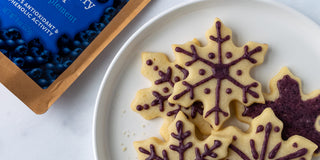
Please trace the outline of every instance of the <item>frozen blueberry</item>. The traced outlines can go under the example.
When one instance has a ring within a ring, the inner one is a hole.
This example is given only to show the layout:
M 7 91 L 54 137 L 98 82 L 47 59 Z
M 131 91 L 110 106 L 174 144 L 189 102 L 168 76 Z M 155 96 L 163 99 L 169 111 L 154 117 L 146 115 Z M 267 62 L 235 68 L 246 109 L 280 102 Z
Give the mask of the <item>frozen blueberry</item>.
M 47 61 L 49 60 L 50 56 L 50 52 L 48 50 L 44 50 L 40 53 L 40 57 L 41 57 Z
M 54 55 L 53 57 L 52 55 L 52 62 L 56 64 L 58 64 L 62 62 L 63 61 L 62 57 L 58 55 Z
M 62 73 L 65 69 L 64 65 L 62 63 L 58 63 L 57 65 L 56 63 L 55 72 L 58 73 Z
M 9 56 L 9 55 L 8 51 L 4 49 L 0 49 L 0 52 L 7 56 L 8 58 Z
M 87 41 L 88 41 L 88 37 L 86 33 L 84 32 L 80 32 L 76 34 L 74 39 L 80 41 L 80 42 Z
M 48 61 L 40 56 L 37 57 L 35 57 L 35 60 L 37 64 L 43 64 L 47 62 Z
M 53 70 L 49 69 L 45 71 L 45 78 L 49 80 L 53 80 L 54 81 L 58 76 Z
M 15 41 L 17 44 L 18 45 L 26 45 L 26 42 L 22 39 L 18 39 Z
M 93 30 L 87 30 L 86 33 L 88 37 L 88 41 L 90 42 L 94 40 L 98 34 L 98 32 Z
M 46 89 L 48 87 L 49 83 L 46 79 L 40 78 L 42 79 L 37 80 L 37 84 L 43 88 L 44 89 Z
M 64 68 L 68 68 L 73 62 L 72 60 L 68 60 L 63 63 Z
M 109 7 L 105 9 L 104 14 L 106 15 L 110 15 L 112 17 L 116 15 L 117 13 L 117 9 L 116 9 L 113 7 Z
M 7 31 L 8 30 L 0 30 L 0 39 L 7 40 L 11 38 L 9 36 L 8 38 Z
M 0 40 L 0 49 L 4 48 L 5 46 L 5 41 L 1 39 Z
M 5 48 L 10 49 L 12 49 L 16 47 L 16 44 L 14 40 L 9 39 L 5 41 L 6 45 Z
M 23 58 L 19 57 L 15 57 L 14 59 L 13 57 L 13 61 L 19 68 L 20 66 L 20 68 L 24 66 L 25 60 Z
M 25 63 L 27 66 L 34 66 L 36 62 L 34 58 L 33 57 L 28 55 L 29 56 L 26 56 L 24 57 Z
M 43 70 L 39 68 L 35 68 L 33 69 L 26 74 L 33 79 L 37 79 L 40 78 L 43 72 Z
M 11 29 L 8 29 L 6 33 L 9 39 L 15 40 L 20 39 L 21 39 L 22 36 L 21 35 L 20 31 L 18 29 L 14 28 L 9 28 Z
M 35 57 L 39 57 L 41 52 L 39 48 L 35 47 L 33 47 L 28 50 L 29 54 Z
M 123 6 L 129 1 L 127 0 L 116 0 L 113 5 L 115 8 L 119 9 L 123 8 Z
M 82 53 L 83 49 L 79 48 L 77 48 L 73 50 L 70 54 L 71 59 L 75 59 L 76 58 Z
M 105 28 L 105 24 L 103 23 L 92 23 L 89 27 L 90 30 L 99 31 L 101 31 Z
M 83 49 L 87 47 L 90 43 L 88 41 L 84 41 L 83 43 L 82 41 L 82 46 L 81 46 Z
M 108 15 L 104 14 L 104 15 L 100 17 L 100 21 L 98 21 L 106 25 L 109 24 L 112 18 L 110 15 Z
M 27 55 L 28 52 L 28 48 L 24 45 L 20 45 L 16 47 L 14 51 L 15 55 L 23 56 Z
M 65 47 L 66 48 L 62 48 L 59 52 L 59 55 L 64 56 L 66 56 L 70 54 L 71 50 L 69 48 Z
M 43 50 L 44 47 L 43 46 L 41 43 L 39 38 L 36 38 L 32 40 L 28 43 L 28 47 L 30 48 L 35 47 L 39 49 L 39 50 Z
M 70 45 L 72 41 L 70 38 L 68 38 L 70 37 L 65 34 L 64 34 L 60 36 L 57 41 L 57 44 L 59 48 L 68 47 L 70 46 L 68 45 Z
M 73 41 L 73 47 L 76 48 L 82 47 L 81 46 L 81 42 L 77 40 Z
M 48 70 L 54 70 L 55 69 L 55 65 L 52 63 L 46 63 L 45 67 L 47 71 Z

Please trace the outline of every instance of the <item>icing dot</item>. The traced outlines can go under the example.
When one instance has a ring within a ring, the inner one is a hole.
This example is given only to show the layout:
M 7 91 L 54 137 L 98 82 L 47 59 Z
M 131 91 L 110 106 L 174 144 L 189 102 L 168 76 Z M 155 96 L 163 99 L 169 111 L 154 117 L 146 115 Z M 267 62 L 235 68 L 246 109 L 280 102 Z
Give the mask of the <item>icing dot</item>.
M 205 88 L 204 91 L 205 94 L 208 94 L 212 91 L 208 88 Z
M 143 110 L 143 106 L 139 105 L 135 108 L 139 111 Z
M 158 66 L 154 66 L 153 70 L 156 71 L 159 69 Z
M 227 88 L 226 91 L 227 94 L 231 94 L 232 93 L 232 89 L 231 88 Z
M 264 126 L 263 125 L 259 125 L 257 128 L 256 133 L 258 133 L 264 130 Z
M 146 110 L 150 109 L 149 108 L 149 105 L 147 104 L 146 104 L 142 107 Z
M 210 59 L 214 59 L 215 58 L 215 54 L 211 52 L 211 53 L 208 54 L 208 58 Z
M 180 81 L 180 77 L 177 77 L 177 75 L 174 79 L 175 83 L 176 82 Z
M 226 55 L 226 56 L 228 59 L 232 57 L 232 53 L 231 52 L 227 52 Z
M 153 61 L 150 59 L 146 61 L 146 64 L 150 66 L 151 65 L 153 64 Z
M 169 91 L 169 88 L 165 87 L 164 89 L 163 87 L 163 92 L 166 93 L 170 92 Z
M 199 72 L 200 75 L 203 75 L 207 72 L 203 69 L 200 69 Z
M 277 125 L 274 129 L 275 132 L 279 132 L 280 130 L 280 129 Z
M 253 87 L 257 87 L 258 86 L 258 82 L 257 84 L 256 82 L 252 84 Z
M 233 136 L 233 140 L 236 141 L 237 139 L 237 137 L 235 136 Z
M 298 144 L 296 142 L 291 145 L 295 148 L 299 147 L 298 146 Z
M 242 75 L 242 70 L 237 70 L 236 74 L 239 76 Z

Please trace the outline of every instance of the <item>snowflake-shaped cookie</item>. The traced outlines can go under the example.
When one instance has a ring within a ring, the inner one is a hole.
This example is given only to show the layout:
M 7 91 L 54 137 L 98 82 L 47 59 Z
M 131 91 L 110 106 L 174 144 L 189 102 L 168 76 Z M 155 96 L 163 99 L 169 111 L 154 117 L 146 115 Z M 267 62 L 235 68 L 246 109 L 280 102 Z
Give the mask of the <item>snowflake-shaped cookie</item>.
M 284 128 L 282 134 L 282 138 L 287 139 L 293 135 L 299 135 L 307 138 L 317 144 L 318 148 L 315 152 L 319 157 L 320 147 L 320 134 L 319 130 L 320 126 L 319 122 L 320 114 L 320 90 L 313 91 L 313 92 L 307 95 L 303 94 L 302 92 L 300 79 L 295 76 L 290 72 L 288 68 L 284 67 L 270 82 L 270 93 L 265 94 L 266 103 L 262 104 L 256 103 L 244 108 L 242 107 L 238 107 L 238 115 L 239 119 L 246 122 L 250 122 L 252 117 L 253 118 L 257 116 L 266 108 L 271 108 L 277 116 L 284 124 Z
M 256 159 L 263 160 L 271 159 L 278 160 L 304 160 L 311 159 L 313 154 L 317 147 L 314 143 L 307 139 L 301 136 L 295 135 L 291 137 L 286 141 L 282 140 L 281 134 L 283 127 L 282 122 L 278 119 L 270 108 L 267 108 L 257 117 L 253 120 L 250 127 L 246 133 L 244 133 L 240 130 L 234 127 L 229 127 L 225 129 L 220 132 L 216 132 L 218 136 L 223 135 L 232 137 L 233 141 L 229 147 L 228 155 L 225 159 L 233 160 L 237 159 L 248 160 L 252 160 Z
M 250 77 L 250 69 L 254 66 L 261 64 L 263 62 L 265 54 L 267 50 L 267 45 L 251 42 L 246 43 L 243 47 L 236 47 L 232 41 L 232 34 L 231 30 L 223 25 L 219 19 L 216 19 L 213 27 L 207 32 L 206 36 L 208 41 L 208 45 L 202 46 L 198 45 L 193 42 L 189 42 L 182 45 L 174 45 L 173 47 L 176 59 L 176 63 L 185 68 L 189 71 L 189 75 L 186 79 L 175 84 L 173 93 L 169 98 L 169 103 L 179 104 L 183 106 L 189 106 L 197 101 L 201 101 L 204 106 L 204 118 L 212 125 L 215 130 L 219 129 L 224 121 L 230 116 L 229 105 L 232 100 L 237 100 L 248 105 L 254 102 L 264 103 L 264 99 L 261 92 L 261 84 Z
M 187 70 L 179 65 L 169 61 L 168 57 L 162 53 L 155 53 L 144 52 L 142 55 L 142 68 L 141 73 L 146 77 L 154 84 L 149 88 L 143 89 L 138 91 L 135 98 L 131 104 L 131 108 L 138 113 L 148 120 L 153 119 L 157 117 L 162 117 L 164 120 L 160 133 L 166 140 L 169 136 L 167 130 L 168 126 L 174 119 L 178 112 L 181 111 L 198 127 L 201 133 L 208 135 L 211 133 L 211 129 L 210 124 L 203 119 L 203 106 L 201 102 L 195 102 L 187 107 L 176 104 L 169 103 L 167 99 L 171 96 L 175 83 L 180 81 L 186 78 L 190 74 Z
M 145 160 L 210 160 L 216 160 L 224 158 L 227 154 L 228 147 L 231 142 L 231 138 L 224 138 L 218 137 L 211 135 L 206 139 L 202 141 L 196 138 L 195 128 L 193 123 L 188 120 L 184 113 L 179 112 L 175 119 L 169 126 L 168 131 L 170 134 L 169 140 L 165 142 L 159 139 L 154 137 L 144 141 L 134 142 L 134 146 L 138 154 L 138 159 Z

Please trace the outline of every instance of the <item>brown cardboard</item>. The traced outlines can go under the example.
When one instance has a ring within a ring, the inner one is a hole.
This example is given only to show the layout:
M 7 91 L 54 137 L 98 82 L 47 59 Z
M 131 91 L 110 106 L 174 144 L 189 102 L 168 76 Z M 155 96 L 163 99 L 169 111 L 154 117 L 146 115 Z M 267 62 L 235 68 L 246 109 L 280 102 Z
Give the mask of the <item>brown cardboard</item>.
M 47 89 L 43 89 L 39 86 L 27 75 L 24 72 L 2 53 L 0 55 L 0 82 L 5 86 L 21 100 L 25 104 L 33 111 L 37 114 L 42 114 L 46 112 L 49 108 L 65 91 L 80 75 L 89 65 L 101 52 L 125 27 L 151 0 L 130 0 L 123 8 L 105 28 L 95 39 L 80 55 Z

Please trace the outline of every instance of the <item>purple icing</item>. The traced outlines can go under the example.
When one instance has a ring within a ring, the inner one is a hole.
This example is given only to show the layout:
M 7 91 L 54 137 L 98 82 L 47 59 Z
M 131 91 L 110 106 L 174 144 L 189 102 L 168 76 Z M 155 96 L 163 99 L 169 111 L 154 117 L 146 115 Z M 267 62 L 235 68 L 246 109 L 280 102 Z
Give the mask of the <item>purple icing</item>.
M 153 61 L 150 59 L 146 61 L 146 64 L 150 66 L 151 65 L 153 64 Z
M 213 146 L 209 148 L 208 144 L 205 144 L 204 148 L 204 152 L 201 154 L 200 150 L 197 146 L 195 149 L 196 156 L 195 160 L 205 160 L 207 156 L 208 157 L 216 158 L 218 155 L 215 153 L 213 151 L 218 148 L 222 145 L 221 141 L 217 140 L 214 140 L 214 142 Z
M 169 89 L 170 88 L 167 87 L 163 88 L 163 92 L 166 93 L 170 92 L 169 91 Z
M 169 160 L 169 158 L 168 158 L 166 150 L 163 150 L 162 153 L 163 158 L 157 155 L 156 151 L 155 150 L 155 146 L 152 144 L 150 144 L 150 151 L 147 150 L 141 147 L 138 148 L 139 151 L 144 154 L 149 155 L 149 157 L 145 159 L 148 160 Z
M 231 94 L 232 93 L 232 89 L 231 88 L 227 88 L 226 91 L 227 94 Z
M 262 147 L 260 156 L 260 160 L 266 159 L 265 158 L 266 152 L 269 140 L 270 134 L 272 130 L 272 125 L 270 121 L 269 124 L 268 122 L 265 128 L 265 135 Z
M 208 94 L 212 91 L 208 88 L 205 88 L 204 91 L 205 94 Z
M 235 136 L 233 136 L 233 141 L 236 141 L 237 139 L 237 137 Z
M 264 130 L 264 126 L 263 125 L 259 125 L 257 128 L 256 133 L 262 132 Z
M 281 142 L 279 143 L 272 149 L 268 155 L 269 160 L 270 159 L 273 159 L 275 157 L 279 150 L 281 146 Z
M 203 108 L 204 110 L 203 105 L 202 103 L 197 101 L 198 102 L 194 102 L 191 107 L 191 117 L 194 119 L 196 116 L 198 112 L 200 115 L 203 115 Z
M 157 85 L 167 82 L 173 87 L 174 85 L 175 84 L 171 81 L 172 71 L 171 67 L 168 67 L 167 69 L 167 73 L 163 72 L 164 71 L 159 71 L 158 73 L 161 78 L 155 81 L 156 86 Z
M 157 71 L 159 69 L 158 66 L 154 66 L 153 69 L 155 71 Z
M 299 147 L 298 146 L 298 144 L 296 142 L 291 145 L 295 148 Z
M 152 92 L 153 95 L 156 99 L 151 102 L 151 106 L 155 106 L 159 104 L 159 109 L 162 113 L 164 110 L 164 103 L 171 95 L 172 94 L 165 96 L 164 96 L 159 93 L 155 91 Z
M 194 84 L 191 84 L 185 81 L 184 80 L 182 84 L 188 88 L 179 93 L 173 96 L 173 99 L 176 100 L 188 93 L 190 94 L 190 99 L 194 99 L 194 89 L 199 86 L 213 79 L 217 79 L 217 84 L 215 92 L 216 99 L 215 102 L 215 106 L 212 106 L 212 108 L 206 112 L 205 117 L 207 117 L 213 113 L 215 113 L 215 124 L 219 126 L 220 122 L 219 113 L 226 117 L 229 115 L 228 113 L 223 111 L 220 107 L 220 97 L 221 81 L 225 79 L 229 81 L 238 87 L 242 89 L 243 93 L 243 102 L 247 104 L 247 93 L 255 98 L 259 98 L 259 94 L 250 89 L 253 87 L 257 87 L 258 83 L 254 83 L 247 85 L 242 84 L 235 79 L 229 75 L 229 68 L 235 65 L 241 61 L 245 59 L 254 64 L 258 62 L 255 59 L 251 58 L 252 55 L 258 52 L 262 51 L 262 47 L 259 46 L 249 51 L 248 45 L 244 47 L 244 54 L 239 58 L 227 64 L 223 64 L 222 57 L 223 52 L 222 49 L 222 44 L 225 42 L 230 40 L 230 34 L 222 38 L 221 31 L 221 22 L 217 21 L 216 23 L 217 37 L 212 36 L 214 35 L 209 36 L 210 40 L 215 41 L 218 46 L 218 63 L 214 63 L 206 59 L 199 56 L 195 46 L 193 45 L 190 46 L 191 52 L 183 49 L 184 48 L 176 47 L 175 50 L 176 52 L 184 54 L 192 58 L 192 60 L 185 63 L 186 66 L 190 66 L 195 62 L 199 61 L 210 67 L 211 67 L 212 72 L 211 76 L 205 78 Z M 208 54 L 209 60 L 215 57 L 213 53 Z
M 301 149 L 293 153 L 287 155 L 283 157 L 276 159 L 279 160 L 288 160 L 297 158 L 305 155 L 306 153 L 307 155 L 308 150 L 306 148 L 302 148 L 304 149 Z
M 252 139 L 250 139 L 250 145 L 252 156 L 254 159 L 258 159 L 259 155 L 256 149 L 255 145 L 255 141 Z
M 186 79 L 189 74 L 189 71 L 177 64 L 174 66 L 181 71 L 184 75 L 184 78 L 182 79 Z
M 175 82 L 179 82 L 181 80 L 180 77 L 176 76 L 174 79 Z
M 175 145 L 170 145 L 169 148 L 174 151 L 178 152 L 179 156 L 179 160 L 184 160 L 184 152 L 193 146 L 193 143 L 191 142 L 187 142 L 189 143 L 184 144 L 185 139 L 189 137 L 191 135 L 191 131 L 189 131 L 183 132 L 183 122 L 179 120 L 176 123 L 177 134 L 176 134 L 172 132 L 170 136 L 179 141 L 179 146 Z
M 264 135 L 263 144 L 262 144 L 260 153 L 258 153 L 255 145 L 255 141 L 252 139 L 250 139 L 250 143 L 251 155 L 253 158 L 254 159 L 264 160 L 266 158 L 267 152 L 267 148 L 271 147 L 273 146 L 267 146 L 269 145 L 269 141 L 270 135 L 272 131 L 272 126 L 271 122 L 268 122 L 265 127 L 259 127 L 259 126 L 256 128 L 266 128 L 261 130 L 260 131 L 255 133 L 258 134 L 263 134 L 262 131 L 264 131 Z M 306 148 L 304 148 L 292 153 L 289 153 L 283 157 L 278 158 L 275 160 L 288 160 L 300 157 L 305 155 L 308 151 Z M 250 160 L 249 155 L 246 154 L 242 151 L 243 147 L 242 148 L 238 148 L 238 147 L 232 144 L 228 147 L 232 150 L 237 154 L 244 160 Z M 277 154 L 279 151 L 281 147 L 281 142 L 280 142 L 272 148 L 272 150 L 268 153 L 268 157 L 269 159 L 273 159 Z M 243 149 L 246 150 L 246 148 Z
M 146 104 L 142 107 L 146 110 L 148 110 L 150 106 L 147 104 Z
M 286 140 L 290 137 L 294 135 L 299 135 L 305 137 L 318 145 L 318 147 L 315 153 L 319 153 L 320 139 L 320 132 L 317 131 L 314 126 L 315 126 L 317 116 L 320 114 L 320 94 L 314 98 L 303 101 L 301 98 L 299 84 L 296 80 L 287 75 L 277 82 L 277 86 L 279 91 L 279 98 L 274 101 L 268 101 L 264 104 L 254 104 L 246 108 L 242 115 L 254 118 L 262 113 L 265 108 L 270 107 L 274 112 L 277 117 L 284 123 L 284 127 L 282 133 L 282 138 Z
M 143 110 L 143 106 L 139 105 L 138 104 L 136 108 L 138 111 L 142 111 Z
M 209 59 L 214 59 L 215 58 L 215 54 L 213 53 L 209 53 L 208 56 Z
M 231 52 L 227 52 L 226 55 L 226 56 L 228 59 L 232 57 L 232 53 Z
M 275 132 L 279 132 L 280 130 L 280 129 L 277 125 L 274 129 Z
M 236 74 L 239 76 L 242 75 L 242 70 L 237 70 Z
M 199 71 L 199 75 L 205 75 L 206 71 L 204 69 L 200 69 Z

